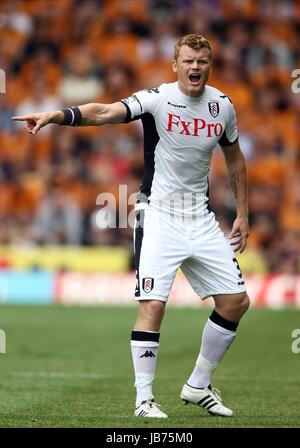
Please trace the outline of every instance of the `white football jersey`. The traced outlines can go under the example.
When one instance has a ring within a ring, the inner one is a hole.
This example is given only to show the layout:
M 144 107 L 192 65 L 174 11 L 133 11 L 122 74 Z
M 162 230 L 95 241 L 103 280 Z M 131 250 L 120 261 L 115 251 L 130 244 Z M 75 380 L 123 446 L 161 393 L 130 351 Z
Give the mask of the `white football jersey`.
M 144 131 L 144 159 L 145 163 L 143 179 L 138 199 L 143 202 L 146 198 L 152 207 L 161 209 L 172 214 L 183 214 L 188 217 L 202 216 L 207 213 L 208 191 L 208 177 L 213 149 L 219 144 L 223 146 L 229 146 L 236 142 L 238 138 L 235 112 L 231 100 L 219 90 L 207 85 L 202 95 L 196 98 L 185 95 L 178 87 L 178 81 L 137 92 L 122 101 L 127 109 L 127 116 L 125 122 L 141 119 Z

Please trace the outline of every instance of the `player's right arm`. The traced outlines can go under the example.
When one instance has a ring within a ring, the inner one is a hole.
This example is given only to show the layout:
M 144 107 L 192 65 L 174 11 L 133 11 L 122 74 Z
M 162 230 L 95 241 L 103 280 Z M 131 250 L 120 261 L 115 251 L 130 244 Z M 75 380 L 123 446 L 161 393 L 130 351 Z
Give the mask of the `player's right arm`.
M 99 126 L 107 124 L 123 123 L 127 115 L 127 107 L 121 102 L 114 102 L 116 103 L 109 104 L 91 103 L 70 108 L 48 112 L 37 113 L 20 116 L 12 117 L 12 120 L 17 121 L 26 121 L 25 127 L 29 133 L 34 135 L 43 127 L 49 124 L 68 125 L 74 125 L 73 122 L 77 125 L 86 126 Z M 72 123 L 69 121 L 69 116 L 72 121 Z

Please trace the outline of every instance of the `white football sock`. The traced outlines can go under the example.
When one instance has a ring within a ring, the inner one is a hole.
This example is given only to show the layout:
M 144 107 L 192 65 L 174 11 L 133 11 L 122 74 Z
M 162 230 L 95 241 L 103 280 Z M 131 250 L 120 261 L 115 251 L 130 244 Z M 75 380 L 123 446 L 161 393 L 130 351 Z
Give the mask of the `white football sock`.
M 187 383 L 189 385 L 196 388 L 204 388 L 211 384 L 211 375 L 223 357 L 225 353 L 232 343 L 236 335 L 236 331 L 231 330 L 223 327 L 211 320 L 212 316 L 216 315 L 218 316 L 216 312 L 214 312 L 207 322 L 203 330 L 201 346 L 199 355 L 197 359 L 195 367 Z M 222 318 L 220 319 L 214 319 L 224 324 L 233 328 L 237 326 L 237 323 L 226 321 L 226 320 Z M 229 326 L 225 323 L 228 322 Z
M 154 378 L 159 342 L 159 337 L 160 333 L 156 332 L 140 331 L 133 330 L 131 337 L 131 348 L 133 363 L 135 374 L 136 400 L 136 408 L 140 405 L 142 401 L 154 398 L 152 390 L 152 385 Z

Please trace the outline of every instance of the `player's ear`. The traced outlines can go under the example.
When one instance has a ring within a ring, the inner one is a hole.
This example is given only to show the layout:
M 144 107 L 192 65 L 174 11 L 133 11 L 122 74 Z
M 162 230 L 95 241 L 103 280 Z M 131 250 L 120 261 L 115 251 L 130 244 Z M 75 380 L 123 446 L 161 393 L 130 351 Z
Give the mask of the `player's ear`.
M 172 68 L 174 73 L 177 73 L 178 69 L 177 71 L 177 63 L 175 59 L 173 59 L 172 64 Z

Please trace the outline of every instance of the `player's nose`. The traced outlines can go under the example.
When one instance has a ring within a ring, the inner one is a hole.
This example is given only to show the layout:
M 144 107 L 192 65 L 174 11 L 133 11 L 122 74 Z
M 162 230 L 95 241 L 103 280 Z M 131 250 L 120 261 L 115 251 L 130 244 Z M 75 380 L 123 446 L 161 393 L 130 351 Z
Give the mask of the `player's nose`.
M 191 64 L 191 68 L 193 69 L 197 69 L 198 67 L 197 61 L 196 60 L 192 62 L 194 63 Z

